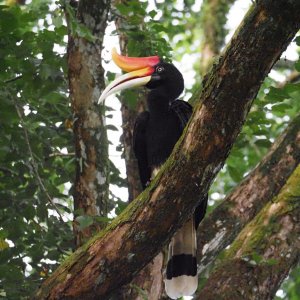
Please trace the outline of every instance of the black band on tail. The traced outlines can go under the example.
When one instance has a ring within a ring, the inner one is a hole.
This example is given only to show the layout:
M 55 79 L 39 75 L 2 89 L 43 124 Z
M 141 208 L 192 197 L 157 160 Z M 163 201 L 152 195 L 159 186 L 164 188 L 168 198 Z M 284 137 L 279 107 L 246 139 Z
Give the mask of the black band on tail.
M 166 276 L 167 279 L 172 279 L 172 278 L 184 275 L 191 276 L 196 276 L 197 272 L 197 262 L 196 257 L 195 257 L 190 254 L 179 254 L 181 255 L 176 255 L 172 256 L 167 265 Z

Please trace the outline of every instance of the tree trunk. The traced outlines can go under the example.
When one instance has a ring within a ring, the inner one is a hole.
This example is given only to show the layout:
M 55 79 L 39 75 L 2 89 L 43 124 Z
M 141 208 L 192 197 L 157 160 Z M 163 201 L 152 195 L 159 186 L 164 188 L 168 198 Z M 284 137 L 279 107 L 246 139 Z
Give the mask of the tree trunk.
M 76 155 L 76 176 L 74 186 L 74 202 L 75 216 L 82 215 L 88 215 L 93 216 L 98 215 L 105 216 L 107 211 L 109 176 L 108 145 L 104 114 L 104 107 L 99 108 L 97 104 L 101 91 L 104 87 L 104 72 L 102 66 L 101 57 L 102 43 L 107 22 L 108 5 L 105 1 L 92 1 L 80 0 L 76 17 L 79 23 L 87 27 L 96 40 L 92 42 L 74 32 L 69 32 L 68 53 L 69 80 L 71 104 L 74 116 L 73 128 L 74 132 Z M 74 225 L 75 243 L 77 247 L 81 245 L 100 227 L 96 223 L 81 230 L 75 217 Z M 74 16 L 69 15 L 68 19 L 71 28 Z
M 151 184 L 139 197 L 128 206 L 126 210 L 105 229 L 80 248 L 45 281 L 35 297 L 39 299 L 84 299 L 107 299 L 111 293 L 121 285 L 128 283 L 160 250 L 171 238 L 175 232 L 188 218 L 207 192 L 214 178 L 222 166 L 244 122 L 253 100 L 263 80 L 297 32 L 300 26 L 299 21 L 300 5 L 299 1 L 269 0 L 260 0 L 250 10 L 241 26 L 217 64 L 206 78 L 201 96 L 202 105 L 197 105 L 192 118 L 182 137 L 176 145 L 172 154 Z
M 221 251 L 231 244 L 238 234 L 259 212 L 280 190 L 294 171 L 300 162 L 300 115 L 298 115 L 276 141 L 268 153 L 259 164 L 224 200 L 207 218 L 203 220 L 198 229 L 198 253 L 200 268 L 202 272 L 219 255 Z
M 146 96 L 145 93 L 140 93 L 136 92 L 136 105 L 135 109 L 127 105 L 123 94 L 120 95 L 122 104 L 121 108 L 122 120 L 122 126 L 123 132 L 122 137 L 122 141 L 124 148 L 124 154 L 128 187 L 129 202 L 136 198 L 142 191 L 142 187 L 139 175 L 137 161 L 134 154 L 132 145 L 133 137 L 133 131 L 135 122 L 137 115 L 145 110 L 146 105 L 145 100 Z M 126 35 L 124 30 L 127 24 L 126 19 L 118 18 L 118 16 L 115 20 L 115 24 L 119 35 L 119 42 L 120 48 L 122 55 L 128 55 L 127 47 L 128 39 Z M 128 0 L 114 0 L 115 6 L 119 3 L 126 3 Z
M 281 283 L 286 277 L 292 267 L 294 267 L 300 258 L 300 184 L 300 166 L 298 165 L 278 195 L 274 197 L 248 225 L 242 231 L 226 253 L 225 257 L 222 259 L 223 263 L 214 271 L 197 297 L 197 299 L 215 300 L 216 299 L 250 299 L 261 300 L 274 299 L 275 294 Z
M 202 8 L 201 27 L 203 31 L 203 39 L 201 45 L 201 49 L 200 70 L 200 74 L 202 75 L 206 74 L 214 59 L 216 59 L 219 54 L 224 42 L 227 32 L 225 26 L 227 19 L 227 15 L 231 6 L 235 1 L 235 0 L 226 1 L 222 0 L 204 0 L 202 4 Z

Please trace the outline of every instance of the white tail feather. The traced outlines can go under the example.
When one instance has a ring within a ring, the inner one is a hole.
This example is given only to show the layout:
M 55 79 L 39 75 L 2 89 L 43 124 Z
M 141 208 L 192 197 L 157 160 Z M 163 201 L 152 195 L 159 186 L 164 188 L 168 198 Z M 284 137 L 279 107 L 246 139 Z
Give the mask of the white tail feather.
M 174 263 L 174 265 L 179 261 L 180 257 L 177 255 L 185 255 L 191 259 L 188 262 L 192 263 L 192 266 L 184 266 L 187 270 L 196 269 L 196 233 L 194 221 L 194 217 L 187 221 L 182 228 L 178 230 L 170 242 L 169 247 L 168 262 Z M 184 274 L 185 268 L 180 276 L 177 274 L 173 274 L 178 276 L 173 276 L 172 277 L 172 272 L 178 272 L 178 266 L 171 267 L 169 271 L 171 274 L 168 274 L 168 269 L 167 272 L 165 282 L 165 289 L 167 294 L 171 299 L 175 299 L 179 298 L 183 296 L 189 296 L 194 294 L 197 289 L 198 281 L 197 274 L 190 275 L 188 274 Z M 177 257 L 178 261 L 173 260 Z M 192 257 L 195 259 L 192 261 Z
M 197 276 L 189 276 L 183 275 L 181 276 L 172 278 L 171 280 L 166 279 L 164 280 L 165 284 L 165 290 L 168 296 L 172 299 L 176 299 L 180 298 L 184 296 L 189 296 L 193 295 L 196 291 L 198 286 L 198 280 Z

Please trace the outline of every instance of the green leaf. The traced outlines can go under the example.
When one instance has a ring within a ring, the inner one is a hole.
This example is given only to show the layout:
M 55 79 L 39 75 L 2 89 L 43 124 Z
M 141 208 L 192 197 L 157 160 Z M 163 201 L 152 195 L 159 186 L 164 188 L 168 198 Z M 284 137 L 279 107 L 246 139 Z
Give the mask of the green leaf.
M 105 126 L 107 130 L 116 131 L 118 131 L 118 128 L 115 126 L 110 124 Z
M 285 113 L 287 109 L 289 109 L 293 107 L 288 103 L 285 102 L 283 103 L 274 104 L 272 107 L 272 112 L 277 113 Z
M 295 68 L 299 73 L 300 71 L 300 60 L 298 60 L 295 64 Z
M 78 222 L 79 226 L 79 229 L 82 230 L 88 227 L 93 224 L 94 220 L 93 221 L 93 217 L 87 215 L 84 215 L 76 217 L 75 221 Z
M 117 201 L 117 206 L 115 210 L 116 214 L 118 215 L 128 206 L 128 202 L 124 202 L 120 200 Z
M 4 251 L 2 250 L 9 248 L 9 245 L 4 239 L 0 238 L 0 251 Z
M 92 33 L 85 25 L 81 24 L 77 24 L 76 28 L 76 32 L 80 37 L 84 38 L 89 41 L 92 42 L 94 42 L 96 38 Z
M 113 81 L 115 79 L 116 75 L 116 74 L 109 71 L 106 73 L 106 76 L 109 82 Z
M 120 100 L 130 108 L 133 110 L 135 110 L 137 103 L 138 96 L 137 95 L 137 91 L 135 90 L 124 90 L 121 97 L 122 97 L 122 100 Z
M 295 39 L 295 41 L 299 47 L 300 45 L 300 36 L 297 36 Z
M 241 178 L 242 177 L 238 168 L 236 167 L 235 167 L 228 165 L 228 170 L 229 174 L 232 178 L 234 181 L 239 182 Z
M 255 144 L 260 147 L 268 148 L 273 144 L 267 139 L 260 139 L 256 141 L 255 140 Z
M 266 100 L 271 100 L 271 102 L 280 102 L 291 97 L 289 96 L 288 92 L 283 88 L 280 88 L 270 87 L 270 90 L 266 97 L 268 99 Z
M 116 8 L 121 15 L 127 15 L 131 12 L 131 8 L 127 5 L 127 3 L 125 4 L 123 3 L 119 3 L 115 5 Z
M 59 27 L 63 26 L 63 19 L 61 15 L 57 15 L 53 17 L 52 19 L 53 25 L 57 28 L 61 28 Z

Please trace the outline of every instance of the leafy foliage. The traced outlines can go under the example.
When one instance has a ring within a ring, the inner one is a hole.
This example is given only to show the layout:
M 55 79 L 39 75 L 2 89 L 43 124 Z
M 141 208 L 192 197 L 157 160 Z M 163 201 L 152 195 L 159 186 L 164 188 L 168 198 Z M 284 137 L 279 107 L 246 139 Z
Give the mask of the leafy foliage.
M 299 299 L 300 291 L 300 268 L 299 266 L 293 270 L 290 274 L 288 278 L 283 284 L 283 288 L 284 294 L 285 294 L 283 299 L 288 300 L 297 300 Z M 278 297 L 276 299 L 278 300 L 282 298 Z
M 116 6 L 116 10 L 113 14 L 113 18 L 115 16 L 121 15 L 124 20 L 121 24 L 120 30 L 126 32 L 126 36 L 128 37 L 128 42 L 127 46 L 128 54 L 132 56 L 148 56 L 156 54 L 167 61 L 169 61 L 171 57 L 171 48 L 169 44 L 163 36 L 163 32 L 168 30 L 162 24 L 154 19 L 156 12 L 154 11 L 147 12 L 147 2 L 143 2 L 136 0 L 124 2 L 118 3 Z
M 20 299 L 30 295 L 45 277 L 52 271 L 63 256 L 70 250 L 72 239 L 70 223 L 60 220 L 50 200 L 55 202 L 61 213 L 67 215 L 71 213 L 71 200 L 63 185 L 74 177 L 72 137 L 69 123 L 71 118 L 67 94 L 66 71 L 66 58 L 56 51 L 59 45 L 65 46 L 63 40 L 67 31 L 61 19 L 60 26 L 55 27 L 52 25 L 54 18 L 57 22 L 56 11 L 50 10 L 48 1 L 34 1 L 23 7 L 14 5 L 10 7 L 0 6 L 0 83 L 0 134 L 1 138 L 0 151 L 1 202 L 0 221 L 0 294 L 10 299 Z

